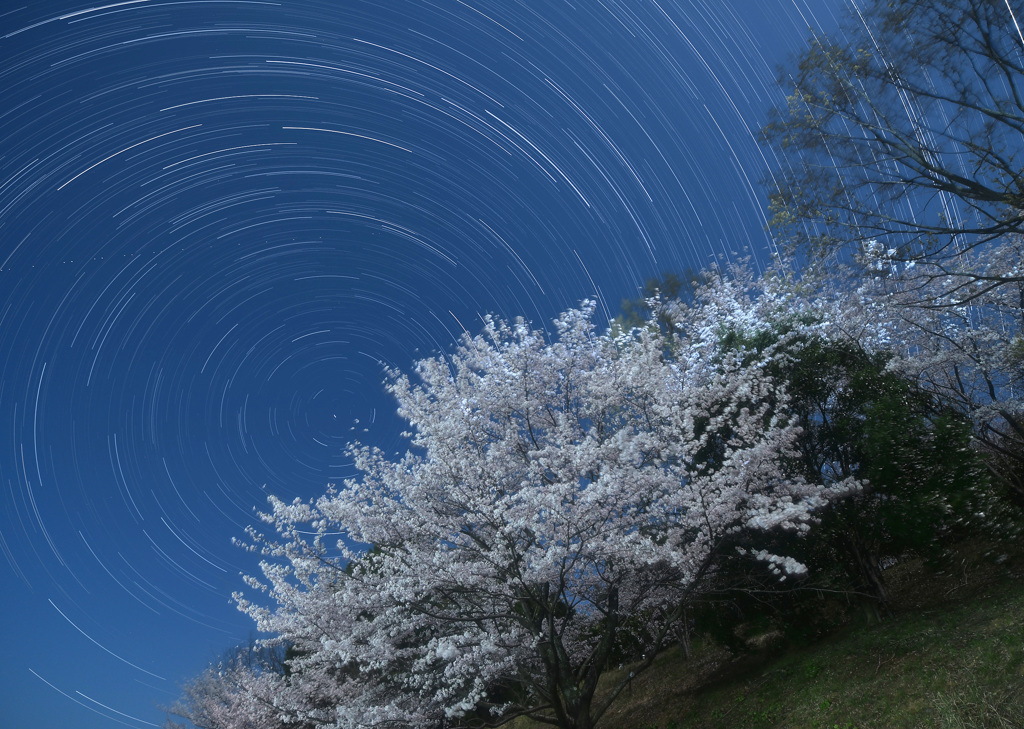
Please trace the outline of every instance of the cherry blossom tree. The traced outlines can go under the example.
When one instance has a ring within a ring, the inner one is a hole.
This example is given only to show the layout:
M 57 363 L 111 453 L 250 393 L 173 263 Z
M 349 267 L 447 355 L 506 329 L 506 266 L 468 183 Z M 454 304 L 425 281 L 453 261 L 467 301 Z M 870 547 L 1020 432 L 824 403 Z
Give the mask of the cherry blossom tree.
M 1017 431 L 1024 360 L 1019 335 L 1020 289 L 1010 284 L 994 287 L 979 281 L 964 287 L 964 279 L 943 278 L 931 262 L 908 265 L 879 251 L 867 280 L 836 271 L 799 270 L 784 260 L 757 277 L 745 266 L 703 272 L 694 298 L 706 317 L 722 322 L 717 328 L 720 347 L 744 349 L 749 354 L 773 345 L 776 349 L 769 373 L 787 387 L 787 414 L 800 428 L 797 465 L 810 480 L 860 482 L 858 492 L 820 512 L 821 522 L 809 539 L 791 540 L 785 535 L 765 535 L 764 546 L 799 558 L 811 567 L 819 584 L 855 591 L 881 616 L 888 608 L 889 595 L 880 558 L 909 552 L 934 557 L 945 543 L 969 534 L 1012 536 L 1020 533 L 1011 507 L 983 470 L 986 464 L 1019 498 L 1022 454 Z M 1022 256 L 1012 237 L 996 250 L 968 252 L 961 264 L 998 278 L 1019 265 Z M 761 581 L 739 557 L 718 572 L 721 595 L 734 596 Z M 661 321 L 683 306 L 679 301 L 650 299 L 643 308 Z M 766 584 L 757 600 L 764 605 Z M 891 276 L 893 266 L 906 268 Z
M 169 715 L 188 720 L 186 725 L 169 718 L 165 725 L 166 729 L 183 729 L 192 726 L 202 729 L 278 729 L 286 724 L 284 716 L 279 711 L 275 697 L 285 688 L 283 654 L 280 650 L 261 648 L 250 641 L 249 646 L 232 649 L 223 658 L 183 685 L 182 695 L 175 704 L 165 709 Z
M 1024 311 L 1024 284 L 1009 280 L 1019 278 L 1024 267 L 1024 238 L 1008 234 L 995 247 L 964 253 L 958 265 L 982 276 L 967 280 L 958 269 L 939 268 L 926 262 L 910 265 L 879 251 L 871 265 L 876 275 L 861 283 L 856 297 L 848 300 L 845 321 L 859 329 L 855 334 L 867 349 L 892 351 L 894 357 L 891 367 L 914 379 L 923 389 L 972 420 L 974 444 L 989 456 L 988 462 L 994 476 L 1024 502 L 1024 404 L 1020 395 L 1024 392 L 1024 343 L 1021 328 Z
M 807 530 L 814 510 L 851 484 L 812 484 L 788 468 L 799 428 L 786 417 L 786 392 L 767 372 L 787 338 L 757 350 L 722 346 L 723 332 L 771 326 L 760 313 L 784 302 L 755 297 L 722 279 L 722 286 L 705 288 L 698 303 L 674 307 L 675 333 L 653 328 L 597 334 L 590 302 L 559 317 L 554 342 L 520 320 L 511 324 L 487 318 L 483 334 L 465 338 L 454 355 L 423 360 L 416 367 L 417 382 L 396 373 L 388 386 L 410 426 L 410 452 L 393 458 L 376 449 L 357 445 L 350 450 L 361 475 L 311 503 L 271 500 L 270 535 L 251 530 L 249 547 L 263 552 L 262 577 L 248 582 L 265 597 L 235 597 L 260 628 L 293 646 L 289 689 L 307 698 L 295 702 L 283 692 L 277 703 L 294 720 L 321 726 L 438 726 L 448 721 L 495 726 L 521 714 L 566 729 L 592 728 L 634 675 L 646 669 L 678 628 L 685 605 L 703 589 L 722 555 L 747 545 L 749 535 L 774 529 Z M 597 692 L 617 648 L 627 643 L 640 651 L 630 673 Z M 760 550 L 755 553 L 781 579 L 806 569 L 793 558 Z

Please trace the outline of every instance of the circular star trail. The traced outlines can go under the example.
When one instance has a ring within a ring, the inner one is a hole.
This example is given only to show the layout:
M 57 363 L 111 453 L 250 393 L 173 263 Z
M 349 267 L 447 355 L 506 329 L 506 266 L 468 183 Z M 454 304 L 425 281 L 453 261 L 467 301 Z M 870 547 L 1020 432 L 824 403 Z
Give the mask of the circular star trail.
M 0 699 L 11 727 L 159 726 L 182 681 L 221 651 L 246 639 L 251 626 L 229 599 L 256 558 L 233 545 L 271 494 L 308 500 L 353 474 L 345 446 L 356 439 L 392 451 L 404 447 L 399 421 L 382 385 L 390 369 L 408 370 L 417 358 L 448 350 L 487 313 L 525 317 L 540 326 L 585 297 L 596 297 L 606 318 L 651 275 L 694 268 L 746 249 L 764 260 L 769 249 L 758 181 L 767 166 L 754 137 L 768 106 L 780 97 L 773 70 L 816 27 L 832 28 L 845 0 L 705 0 L 431 0 L 366 1 L 132 0 L 102 4 L 45 0 L 0 10 L 0 542 L 3 598 L 0 613 L 11 634 Z

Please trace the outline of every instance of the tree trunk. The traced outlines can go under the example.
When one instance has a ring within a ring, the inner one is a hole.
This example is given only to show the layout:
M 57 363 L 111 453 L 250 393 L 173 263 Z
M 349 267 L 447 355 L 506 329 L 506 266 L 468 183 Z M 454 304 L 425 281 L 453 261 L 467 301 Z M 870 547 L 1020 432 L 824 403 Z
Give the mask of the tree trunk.
M 877 557 L 857 534 L 849 531 L 844 534 L 847 547 L 867 590 L 873 601 L 873 606 L 875 617 L 879 622 L 885 617 L 892 617 L 890 596 L 886 582 L 879 566 Z

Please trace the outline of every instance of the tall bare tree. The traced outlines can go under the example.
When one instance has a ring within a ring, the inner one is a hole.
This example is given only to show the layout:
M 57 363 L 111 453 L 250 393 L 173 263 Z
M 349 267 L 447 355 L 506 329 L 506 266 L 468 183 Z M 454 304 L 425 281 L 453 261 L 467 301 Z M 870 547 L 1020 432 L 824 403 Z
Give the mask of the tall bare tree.
M 906 263 L 924 264 L 932 275 L 944 278 L 966 301 L 1002 284 L 1024 282 L 1022 263 L 998 270 L 965 266 L 962 252 L 990 245 L 1000 247 L 1008 234 L 1024 234 L 1024 4 L 1021 0 L 866 0 L 834 36 L 818 35 L 779 79 L 788 92 L 785 103 L 774 109 L 761 137 L 779 153 L 783 164 L 768 177 L 772 229 L 789 248 L 828 257 L 840 251 L 864 254 L 875 271 L 906 271 Z

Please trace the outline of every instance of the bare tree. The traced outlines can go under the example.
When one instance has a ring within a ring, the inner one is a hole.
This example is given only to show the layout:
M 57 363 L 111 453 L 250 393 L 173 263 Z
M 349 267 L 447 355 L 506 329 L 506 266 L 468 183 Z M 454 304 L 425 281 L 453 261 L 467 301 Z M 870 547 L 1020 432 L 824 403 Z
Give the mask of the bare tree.
M 788 91 L 786 103 L 774 109 L 761 137 L 780 153 L 783 165 L 768 177 L 773 230 L 790 249 L 827 257 L 842 251 L 867 254 L 874 270 L 904 271 L 907 263 L 917 264 L 969 298 L 1005 284 L 1024 282 L 1021 264 L 995 271 L 964 265 L 963 252 L 985 246 L 1000 246 L 1006 235 L 1024 233 L 1024 5 L 1018 0 L 868 0 L 834 37 L 817 36 L 779 80 Z

